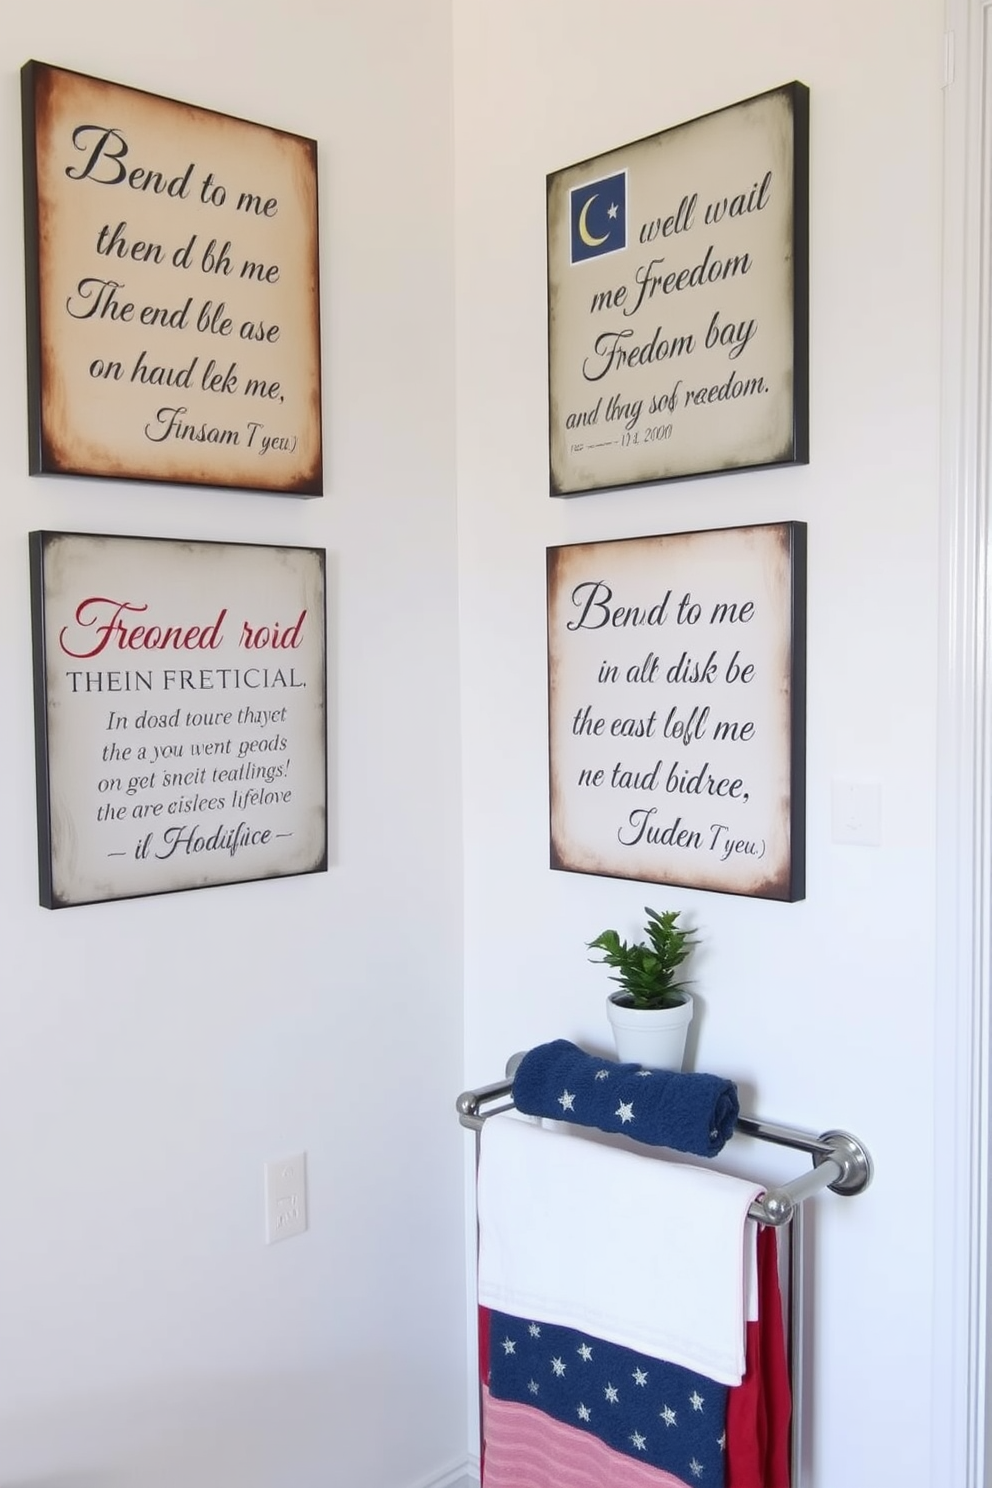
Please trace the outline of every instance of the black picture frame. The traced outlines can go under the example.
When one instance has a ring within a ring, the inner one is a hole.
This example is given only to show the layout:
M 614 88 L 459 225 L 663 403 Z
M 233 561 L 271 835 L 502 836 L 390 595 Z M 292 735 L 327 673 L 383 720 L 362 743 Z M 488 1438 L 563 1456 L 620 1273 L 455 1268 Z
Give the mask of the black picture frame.
M 551 496 L 564 496 L 768 467 L 804 464 L 809 460 L 809 89 L 795 81 L 551 173 L 547 179 L 549 478 Z
M 326 559 L 325 549 L 41 530 L 29 534 L 33 650 L 40 905 L 51 909 L 324 871 L 328 862 L 327 796 Z
M 560 870 L 792 902 L 805 896 L 806 591 L 807 525 L 790 521 L 555 546 L 547 550 L 548 616 L 550 867 Z
M 26 293 L 29 473 L 236 488 L 297 497 L 323 493 L 319 264 L 316 142 L 310 139 L 32 59 L 21 70 Z

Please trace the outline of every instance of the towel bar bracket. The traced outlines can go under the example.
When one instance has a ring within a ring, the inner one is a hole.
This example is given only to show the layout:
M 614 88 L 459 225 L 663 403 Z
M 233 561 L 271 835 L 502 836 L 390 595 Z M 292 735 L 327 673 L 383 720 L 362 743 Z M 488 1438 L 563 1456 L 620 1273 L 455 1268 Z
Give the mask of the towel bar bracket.
M 801 1140 L 801 1133 L 794 1133 L 796 1140 L 784 1143 L 810 1152 L 813 1158 L 813 1169 L 779 1188 L 768 1189 L 751 1207 L 751 1216 L 771 1225 L 778 1226 L 788 1223 L 801 1202 L 824 1187 L 844 1196 L 854 1196 L 864 1191 L 873 1178 L 873 1163 L 867 1150 L 852 1134 L 839 1130 L 829 1130 L 816 1139 Z M 753 1135 L 763 1134 L 753 1129 L 767 1125 L 752 1118 L 739 1118 L 738 1129 Z
M 832 1150 L 830 1157 L 841 1166 L 841 1172 L 839 1177 L 827 1185 L 831 1191 L 847 1196 L 854 1196 L 864 1191 L 872 1181 L 874 1170 L 870 1154 L 860 1141 L 848 1132 L 840 1130 L 830 1130 L 821 1134 L 820 1141 L 830 1146 Z M 814 1157 L 814 1164 L 818 1166 L 828 1159 L 818 1155 Z
M 463 1092 L 456 1101 L 460 1124 L 468 1129 L 479 1132 L 487 1116 L 514 1109 L 512 1099 L 508 1099 L 512 1091 L 512 1079 L 505 1079 L 476 1089 Z M 483 1112 L 480 1107 L 501 1098 L 506 1103 Z

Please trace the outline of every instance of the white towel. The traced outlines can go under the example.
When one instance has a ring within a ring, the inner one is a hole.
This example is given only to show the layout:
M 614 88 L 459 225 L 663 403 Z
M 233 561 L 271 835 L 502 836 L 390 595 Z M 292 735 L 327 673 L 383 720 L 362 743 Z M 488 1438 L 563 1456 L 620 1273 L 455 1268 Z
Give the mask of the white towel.
M 567 1326 L 695 1371 L 726 1385 L 739 1385 L 745 1369 L 745 1324 L 756 1227 L 746 1213 L 761 1186 L 740 1178 L 604 1145 L 569 1128 L 544 1128 L 510 1113 L 489 1117 L 482 1128 L 478 1186 L 480 1303 L 512 1314 Z

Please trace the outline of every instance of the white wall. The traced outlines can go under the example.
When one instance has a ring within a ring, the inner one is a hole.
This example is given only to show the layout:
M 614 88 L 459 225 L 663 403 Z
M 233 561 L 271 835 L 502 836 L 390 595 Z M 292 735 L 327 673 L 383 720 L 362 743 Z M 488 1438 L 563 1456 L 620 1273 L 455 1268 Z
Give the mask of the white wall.
M 931 1488 L 927 1437 L 932 1246 L 928 1226 L 934 949 L 940 5 L 881 0 L 798 6 L 786 0 L 364 0 L 364 4 L 182 0 L 165 15 L 115 0 L 6 6 L 0 35 L 3 355 L 0 359 L 0 612 L 6 700 L 0 737 L 0 1156 L 0 1477 L 7 1488 L 283 1488 L 411 1488 L 456 1469 L 466 1453 L 462 1171 L 466 1143 L 451 1114 L 456 1089 L 497 1076 L 508 1053 L 557 1034 L 605 1046 L 603 970 L 588 964 L 583 943 L 606 923 L 635 924 L 645 900 L 687 908 L 704 931 L 695 1062 L 737 1077 L 753 1110 L 812 1128 L 847 1125 L 871 1145 L 878 1177 L 865 1198 L 817 1202 L 809 1445 L 812 1488 Z M 320 502 L 26 477 L 18 67 L 32 56 L 314 136 L 319 141 L 328 495 Z M 37 908 L 26 531 L 39 527 L 321 544 L 329 549 L 333 859 L 328 875 L 52 913 Z M 554 502 L 546 497 L 544 179 L 547 171 L 797 76 L 811 86 L 811 466 Z M 544 554 L 548 543 L 788 518 L 809 522 L 808 899 L 792 907 L 549 872 L 547 864 Z M 311 1232 L 267 1250 L 261 1238 L 261 1162 L 302 1146 L 310 1152 Z M 830 843 L 830 780 L 880 781 L 884 840 L 879 850 Z M 459 723 L 463 734 L 467 1070 L 461 1066 Z M 453 274 L 457 285 L 458 549 L 455 544 Z M 460 582 L 462 715 L 458 716 L 456 575 Z
M 115 0 L 5 4 L 0 32 L 0 324 L 0 621 L 4 705 L 0 742 L 0 1477 L 6 1488 L 283 1488 L 401 1488 L 434 1480 L 465 1460 L 463 1145 L 452 1107 L 461 1082 L 459 739 L 454 508 L 451 51 L 448 0 L 378 0 L 320 5 L 304 0 L 183 0 L 165 9 Z M 27 476 L 18 71 L 31 56 L 312 136 L 319 146 L 327 495 L 318 501 Z M 332 867 L 323 875 L 49 913 L 37 907 L 26 533 L 34 527 L 326 545 L 330 585 Z M 262 1242 L 262 1161 L 303 1148 L 309 1152 L 311 1228 L 305 1237 L 266 1249 Z
M 695 1032 L 695 1066 L 737 1077 L 750 1110 L 815 1130 L 842 1125 L 863 1137 L 877 1162 L 875 1186 L 857 1201 L 826 1196 L 814 1204 L 810 1392 L 805 1400 L 810 1488 L 930 1488 L 929 1425 L 932 1247 L 929 1218 L 935 998 L 935 808 L 942 5 L 876 0 L 798 6 L 790 0 L 541 0 L 475 0 L 455 7 L 456 191 L 458 314 L 458 457 L 464 747 L 467 1072 L 471 1084 L 498 1078 L 509 1053 L 559 1035 L 607 1049 L 604 970 L 588 963 L 583 945 L 606 924 L 633 932 L 645 903 L 686 909 L 706 938 L 693 970 L 704 1011 Z M 546 494 L 545 173 L 795 78 L 811 87 L 811 462 L 808 466 L 553 501 Z M 547 544 L 796 518 L 809 523 L 808 762 L 808 892 L 793 906 L 548 871 L 544 559 Z M 833 778 L 880 782 L 884 825 L 878 849 L 831 842 L 830 791 Z M 798 1170 L 763 1147 L 746 1156 L 757 1175 Z M 630 1237 L 639 1252 L 662 1237 Z

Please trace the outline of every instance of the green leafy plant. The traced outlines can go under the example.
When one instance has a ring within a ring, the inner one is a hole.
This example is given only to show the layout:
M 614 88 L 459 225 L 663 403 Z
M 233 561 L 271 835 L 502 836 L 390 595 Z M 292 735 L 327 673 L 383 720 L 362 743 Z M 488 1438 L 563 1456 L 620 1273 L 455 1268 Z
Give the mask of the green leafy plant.
M 657 912 L 645 906 L 647 940 L 628 944 L 613 930 L 605 930 L 588 944 L 588 948 L 603 951 L 602 957 L 589 958 L 616 969 L 613 977 L 633 1006 L 646 1009 L 675 1007 L 685 1000 L 681 990 L 685 983 L 673 981 L 677 969 L 687 958 L 696 942 L 693 931 L 678 927 L 680 911 Z

